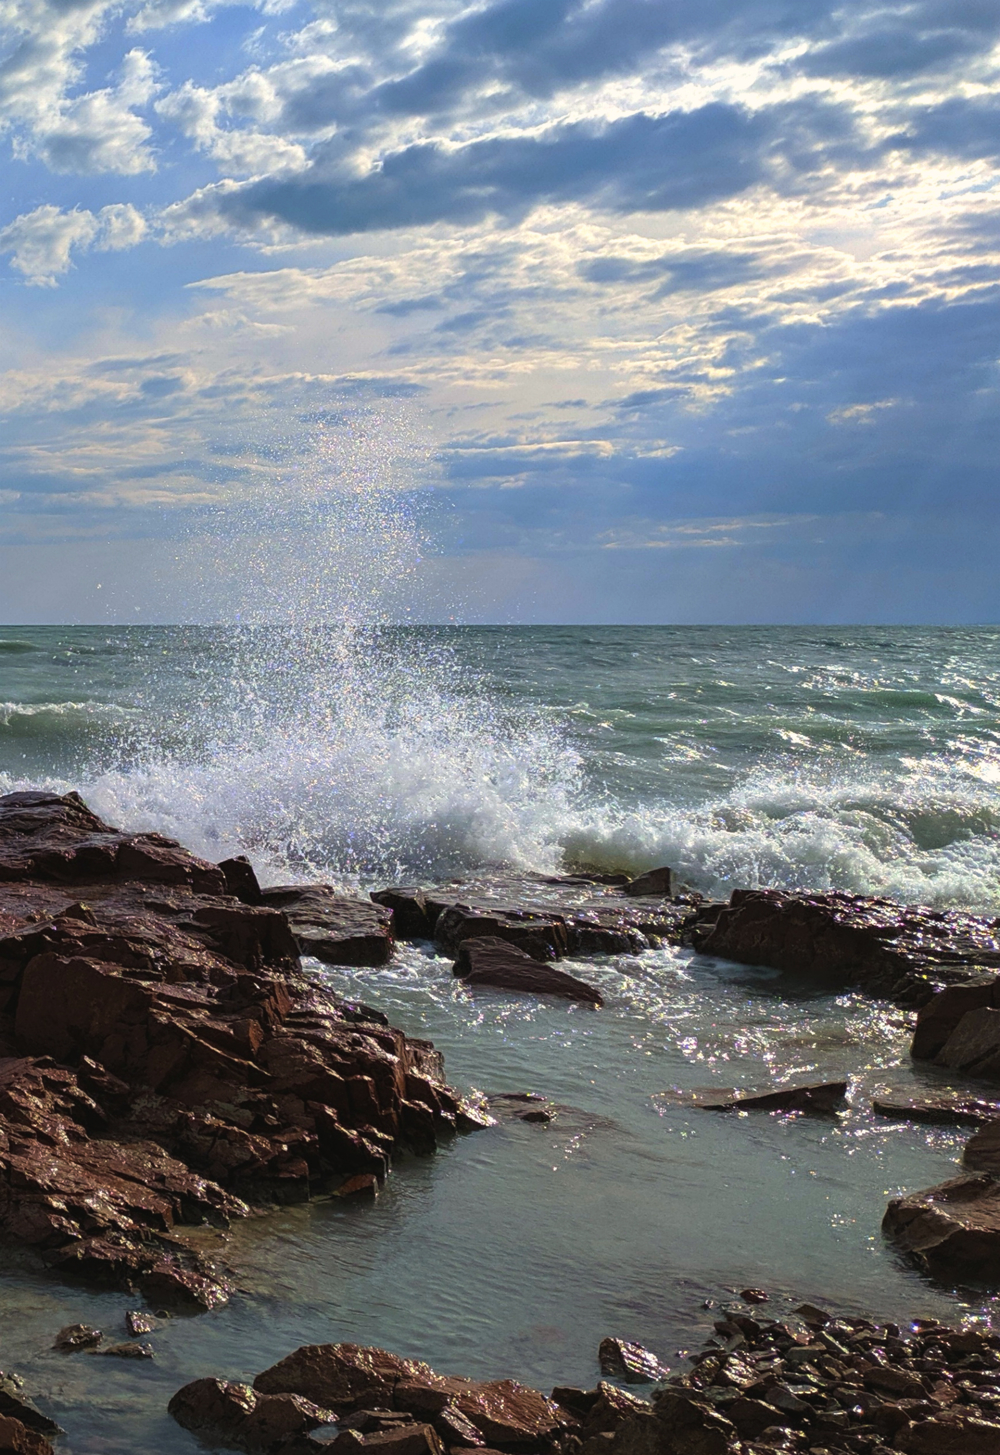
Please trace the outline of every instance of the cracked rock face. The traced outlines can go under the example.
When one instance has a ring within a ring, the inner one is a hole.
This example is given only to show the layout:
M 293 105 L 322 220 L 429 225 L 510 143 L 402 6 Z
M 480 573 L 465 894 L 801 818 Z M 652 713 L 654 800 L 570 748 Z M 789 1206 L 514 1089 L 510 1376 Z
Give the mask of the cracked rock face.
M 183 1227 L 206 1221 L 222 1225 L 247 1211 L 248 1200 L 301 1201 L 313 1189 L 363 1172 L 384 1178 L 394 1149 L 403 1145 L 430 1152 L 439 1136 L 485 1122 L 444 1084 L 440 1059 L 427 1043 L 410 1041 L 373 1012 L 346 1006 L 300 973 L 296 936 L 279 906 L 251 903 L 245 871 L 231 894 L 224 872 L 161 836 L 121 834 L 97 818 L 75 794 L 19 793 L 0 798 L 0 1232 L 39 1250 L 51 1265 L 95 1281 L 137 1282 L 154 1301 L 208 1308 L 225 1297 L 224 1280 L 184 1243 Z

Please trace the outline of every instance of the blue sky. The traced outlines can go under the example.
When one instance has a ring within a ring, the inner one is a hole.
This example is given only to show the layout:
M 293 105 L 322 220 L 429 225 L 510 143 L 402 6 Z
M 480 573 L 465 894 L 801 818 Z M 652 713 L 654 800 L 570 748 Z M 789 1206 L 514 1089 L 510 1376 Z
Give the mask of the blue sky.
M 352 610 L 429 619 L 552 621 L 994 621 L 999 618 L 1000 8 L 993 0 L 922 0 L 899 4 L 818 0 L 272 0 L 253 5 L 194 0 L 1 0 L 0 119 L 5 150 L 0 276 L 4 347 L 0 383 L 0 619 L 171 620 Z

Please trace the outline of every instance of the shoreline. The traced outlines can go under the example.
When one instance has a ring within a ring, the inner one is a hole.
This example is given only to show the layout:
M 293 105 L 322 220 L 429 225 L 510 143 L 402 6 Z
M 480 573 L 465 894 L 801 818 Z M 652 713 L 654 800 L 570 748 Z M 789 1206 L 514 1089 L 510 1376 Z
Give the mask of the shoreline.
M 773 955 L 802 955 L 803 914 L 814 958 L 825 944 L 824 976 L 832 972 L 846 936 L 867 947 L 866 985 L 907 1005 L 958 996 L 963 1016 L 942 1021 L 940 1000 L 925 1022 L 948 1030 L 933 1048 L 938 1056 L 965 1014 L 988 1020 L 994 1013 L 980 969 L 992 954 L 982 917 L 914 912 L 850 896 L 745 894 L 724 907 L 575 876 L 522 876 L 479 895 L 394 889 L 374 894 L 372 905 L 313 886 L 261 891 L 245 863 L 210 865 L 157 835 L 124 835 L 93 819 L 79 798 L 29 793 L 0 800 L 0 864 L 9 1030 L 6 1069 L 19 1060 L 17 1095 L 33 1094 L 39 1126 L 62 1118 L 67 1144 L 80 1143 L 93 1180 L 133 1184 L 113 1239 L 86 1229 L 56 1245 L 61 1230 L 48 1221 L 48 1262 L 92 1277 L 146 1281 L 147 1298 L 209 1307 L 226 1293 L 227 1278 L 184 1248 L 183 1227 L 193 1214 L 221 1220 L 242 1213 L 247 1195 L 281 1204 L 324 1187 L 366 1197 L 376 1192 L 395 1146 L 428 1153 L 440 1136 L 489 1124 L 490 1110 L 450 1091 L 433 1047 L 390 1029 L 383 1014 L 340 1002 L 298 967 L 299 952 L 351 957 L 351 965 L 387 964 L 393 936 L 430 935 L 450 955 L 495 943 L 506 973 L 559 975 L 558 958 L 632 952 L 659 939 L 688 937 L 702 954 L 720 953 L 720 939 L 740 959 L 739 935 L 751 938 L 756 963 L 766 963 L 761 935 L 792 926 Z M 311 1126 L 267 1128 L 263 1096 L 296 1096 L 295 1085 L 314 1094 L 297 1098 Z M 112 992 L 104 1022 L 59 1013 L 59 1002 L 93 1005 L 94 988 Z M 236 1121 L 216 1115 L 238 1084 L 248 1099 Z M 106 1149 L 120 1128 L 127 1127 L 125 1160 L 109 1165 Z M 142 1126 L 133 1119 L 137 1089 L 146 1086 Z M 156 1195 L 136 1201 L 140 1172 Z M 147 1146 L 140 1169 L 133 1161 L 139 1131 Z M 134 1029 L 144 1015 L 145 1039 L 139 1046 Z M 346 1053 L 360 1058 L 342 1075 Z

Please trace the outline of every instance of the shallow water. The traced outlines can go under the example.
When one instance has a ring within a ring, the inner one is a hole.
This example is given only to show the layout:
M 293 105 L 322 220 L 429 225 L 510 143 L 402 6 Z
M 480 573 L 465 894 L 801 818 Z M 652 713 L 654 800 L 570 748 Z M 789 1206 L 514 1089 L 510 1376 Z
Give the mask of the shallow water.
M 43 782 L 81 788 L 95 809 L 129 828 L 161 828 L 214 857 L 245 850 L 269 879 L 325 877 L 356 886 L 406 873 L 429 881 L 497 865 L 555 869 L 569 862 L 638 869 L 671 861 L 691 883 L 713 892 L 763 882 L 885 890 L 928 901 L 990 908 L 997 898 L 1000 638 L 996 632 L 840 632 L 636 628 L 299 633 L 188 629 L 16 629 L 0 649 L 0 788 Z M 966 1133 L 883 1121 L 865 1109 L 873 1088 L 935 1084 L 935 1073 L 908 1064 L 908 1018 L 894 1008 L 819 992 L 807 982 L 667 950 L 568 966 L 605 992 L 604 1010 L 464 990 L 429 947 L 405 947 L 386 970 L 313 971 L 441 1048 L 453 1083 L 490 1092 L 536 1090 L 565 1107 L 551 1125 L 506 1124 L 455 1140 L 433 1157 L 401 1159 L 375 1205 L 319 1201 L 204 1236 L 238 1271 L 240 1292 L 217 1314 L 169 1321 L 150 1337 L 158 1356 L 146 1365 L 48 1349 L 59 1326 L 86 1319 L 118 1336 L 130 1296 L 74 1290 L 10 1263 L 1 1280 L 6 1321 L 3 1355 L 66 1427 L 72 1452 L 184 1452 L 197 1444 L 164 1415 L 167 1399 L 185 1380 L 207 1373 L 248 1377 L 301 1343 L 335 1338 L 378 1343 L 457 1373 L 515 1376 L 542 1387 L 595 1380 L 597 1344 L 606 1333 L 643 1340 L 670 1362 L 711 1330 L 703 1301 L 748 1285 L 887 1317 L 993 1315 L 992 1299 L 928 1282 L 880 1239 L 886 1198 L 952 1176 Z M 853 1078 L 850 1110 L 826 1119 L 709 1113 L 684 1103 L 692 1090 L 762 1089 L 789 1077 Z

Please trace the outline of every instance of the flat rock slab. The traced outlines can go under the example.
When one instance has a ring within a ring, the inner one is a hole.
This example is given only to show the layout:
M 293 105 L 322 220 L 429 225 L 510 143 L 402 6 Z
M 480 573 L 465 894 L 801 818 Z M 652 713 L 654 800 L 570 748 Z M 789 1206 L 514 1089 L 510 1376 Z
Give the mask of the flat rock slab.
M 261 904 L 284 912 L 301 953 L 316 957 L 325 963 L 338 965 L 376 967 L 387 964 L 392 955 L 394 946 L 391 909 L 369 901 L 346 896 L 329 885 L 271 887 L 261 890 Z
M 706 1110 L 731 1111 L 763 1110 L 770 1112 L 789 1112 L 826 1115 L 836 1112 L 846 1104 L 847 1081 L 839 1081 L 827 1084 L 786 1086 L 767 1093 L 740 1095 L 726 1101 L 716 1102 L 700 1102 L 700 1108 Z
M 883 1231 L 935 1275 L 993 1282 L 1000 1278 L 1000 1184 L 988 1175 L 965 1175 L 930 1189 L 910 1194 L 890 1202 L 883 1220 Z
M 576 955 L 635 953 L 664 941 L 679 943 L 702 903 L 698 896 L 687 895 L 672 899 L 663 893 L 627 895 L 627 882 L 606 883 L 606 878 L 624 879 L 624 875 L 603 877 L 522 875 L 461 882 L 440 889 L 393 885 L 373 892 L 372 900 L 394 911 L 396 933 L 400 938 L 433 939 L 440 953 L 455 955 L 462 939 L 489 934 L 504 939 L 541 961 Z
M 930 1124 L 953 1125 L 981 1125 L 1000 1118 L 1000 1103 L 956 1093 L 921 1097 L 900 1097 L 889 1095 L 872 1098 L 871 1105 L 873 1112 L 889 1119 L 904 1120 Z
M 1000 920 L 956 912 L 901 906 L 889 900 L 839 894 L 795 894 L 776 890 L 738 891 L 723 910 L 704 910 L 690 932 L 692 945 L 703 954 L 805 975 L 845 987 L 858 986 L 870 994 L 891 998 L 901 1005 L 923 1006 L 939 988 L 981 978 L 984 969 L 1000 970 Z
M 599 1007 L 603 1005 L 603 997 L 595 988 L 550 964 L 541 963 L 500 938 L 485 936 L 462 941 L 453 971 L 466 985 L 561 997 Z

